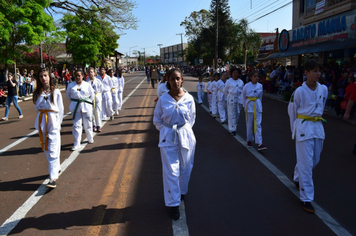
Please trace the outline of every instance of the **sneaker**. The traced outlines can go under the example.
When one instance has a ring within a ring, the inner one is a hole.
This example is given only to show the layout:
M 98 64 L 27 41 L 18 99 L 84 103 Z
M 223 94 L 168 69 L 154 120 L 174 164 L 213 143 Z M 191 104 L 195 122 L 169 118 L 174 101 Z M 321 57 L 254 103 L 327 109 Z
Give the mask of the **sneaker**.
M 2 117 L 3 122 L 4 121 L 7 121 L 9 119 L 6 117 Z
M 50 180 L 47 184 L 46 186 L 49 188 L 56 188 L 56 182 L 54 180 Z
M 97 127 L 95 126 L 93 126 L 93 132 L 97 132 Z
M 71 151 L 74 151 L 79 149 L 79 145 L 78 147 L 73 146 L 71 149 Z
M 232 131 L 231 134 L 232 136 L 236 136 L 236 131 Z
M 307 211 L 306 212 L 314 214 L 315 213 L 315 209 L 314 208 L 310 202 L 301 202 L 303 210 Z
M 258 147 L 258 151 L 266 150 L 268 148 L 262 144 L 261 143 Z
M 89 144 L 93 144 L 94 142 L 93 138 L 92 140 L 89 140 L 88 142 Z
M 248 148 L 252 147 L 252 145 L 251 141 L 248 141 L 246 145 Z
M 179 206 L 174 206 L 176 207 L 170 207 L 170 215 L 173 220 L 178 220 L 180 217 Z
M 23 115 L 21 115 L 17 118 L 22 119 L 23 117 Z
M 97 126 L 97 132 L 102 132 L 102 131 L 100 127 L 101 126 Z

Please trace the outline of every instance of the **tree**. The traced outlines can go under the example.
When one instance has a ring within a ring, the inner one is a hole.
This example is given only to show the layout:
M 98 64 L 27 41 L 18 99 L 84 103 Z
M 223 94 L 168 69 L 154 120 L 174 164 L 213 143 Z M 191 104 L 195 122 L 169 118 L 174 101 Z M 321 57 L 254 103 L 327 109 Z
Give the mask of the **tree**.
M 1 27 L 0 34 L 0 62 L 5 64 L 6 68 L 11 64 L 15 64 L 16 69 L 16 60 L 20 58 L 23 52 L 30 51 L 32 50 L 24 44 L 36 45 L 45 39 L 44 31 L 50 31 L 54 30 L 53 18 L 44 13 L 44 8 L 49 6 L 50 1 L 48 0 L 34 1 L 36 0 L 28 1 L 12 1 L 1 0 L 0 9 L 0 23 Z
M 68 52 L 72 54 L 73 62 L 80 64 L 94 64 L 100 61 L 104 64 L 104 58 L 109 55 L 113 54 L 115 50 L 118 46 L 117 41 L 119 37 L 114 31 L 110 23 L 106 21 L 96 14 L 90 12 L 84 13 L 83 11 L 82 15 L 85 19 L 79 17 L 75 15 L 66 14 L 62 20 L 63 27 L 67 32 L 66 46 Z
M 58 44 L 61 43 L 65 42 L 65 32 L 62 31 L 61 32 L 59 27 L 57 27 L 55 31 L 49 32 L 44 42 L 42 49 L 45 54 L 47 54 L 47 57 L 43 56 L 44 61 L 47 65 L 48 67 L 52 68 L 56 61 L 51 55 L 54 50 L 57 49 L 58 49 Z
M 211 17 L 211 13 L 208 11 L 204 9 L 201 10 L 192 12 L 189 17 L 185 17 L 185 21 L 181 22 L 180 26 L 184 26 L 186 32 L 185 34 L 191 42 L 197 39 L 201 34 L 203 30 L 203 29 L 207 29 L 211 27 L 212 25 Z
M 76 1 L 70 0 L 53 0 L 48 8 L 48 13 L 57 13 L 65 15 L 69 12 L 77 16 L 82 20 L 86 20 L 87 13 L 99 15 L 107 20 L 113 24 L 116 29 L 122 30 L 131 28 L 136 29 L 137 25 L 137 19 L 132 15 L 132 11 L 137 5 L 135 1 L 129 0 L 80 0 Z
M 234 35 L 235 45 L 238 45 L 242 50 L 244 64 L 246 65 L 247 57 L 247 52 L 250 51 L 254 54 L 258 54 L 260 46 L 262 45 L 262 38 L 260 34 L 256 33 L 251 29 L 248 26 L 248 22 L 246 19 L 242 19 L 236 24 L 234 24 Z

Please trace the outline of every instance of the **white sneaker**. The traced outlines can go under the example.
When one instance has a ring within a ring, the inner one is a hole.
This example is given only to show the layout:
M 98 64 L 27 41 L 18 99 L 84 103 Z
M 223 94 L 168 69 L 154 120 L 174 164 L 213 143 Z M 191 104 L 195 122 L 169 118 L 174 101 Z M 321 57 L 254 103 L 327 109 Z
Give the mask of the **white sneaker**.
M 94 143 L 94 142 L 93 138 L 92 140 L 89 140 L 88 143 L 90 144 Z
M 75 147 L 74 145 L 71 149 L 71 151 L 74 151 L 79 149 L 81 147 L 79 146 Z

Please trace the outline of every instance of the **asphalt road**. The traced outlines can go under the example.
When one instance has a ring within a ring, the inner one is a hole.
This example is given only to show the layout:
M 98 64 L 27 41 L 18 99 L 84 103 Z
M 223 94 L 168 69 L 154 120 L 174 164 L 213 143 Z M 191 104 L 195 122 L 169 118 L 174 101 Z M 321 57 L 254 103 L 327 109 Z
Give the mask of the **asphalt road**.
M 71 131 L 71 115 L 65 117 L 61 129 L 62 145 L 61 157 L 62 171 L 55 190 L 47 191 L 43 184 L 48 177 L 47 162 L 39 144 L 38 134 L 29 135 L 34 129 L 35 112 L 31 101 L 20 102 L 25 117 L 19 121 L 16 109 L 12 105 L 8 122 L 0 122 L 0 209 L 1 234 L 14 235 L 188 235 L 227 235 L 356 235 L 356 177 L 355 172 L 356 158 L 351 151 L 355 141 L 356 126 L 335 117 L 324 115 L 328 121 L 325 125 L 326 138 L 320 162 L 314 172 L 315 196 L 314 205 L 317 211 L 315 215 L 304 212 L 301 207 L 291 177 L 295 163 L 295 150 L 290 131 L 286 103 L 269 97 L 263 98 L 263 143 L 269 148 L 261 153 L 245 147 L 245 118 L 241 115 L 237 137 L 232 137 L 224 127 L 206 111 L 207 99 L 202 107 L 197 104 L 197 118 L 193 128 L 197 141 L 195 161 L 188 193 L 184 202 L 186 218 L 172 223 L 164 206 L 160 156 L 158 146 L 158 132 L 152 123 L 156 92 L 146 81 L 142 71 L 124 75 L 126 81 L 124 94 L 125 102 L 119 116 L 113 121 L 108 121 L 103 128 L 103 132 L 96 135 L 94 144 L 83 143 L 83 149 L 79 152 L 70 152 L 73 142 Z M 198 79 L 186 75 L 183 87 L 196 97 L 195 85 Z M 26 139 L 10 148 L 5 148 L 27 135 Z M 180 224 L 186 224 L 188 231 L 179 231 Z M 66 114 L 69 105 L 63 92 Z M 0 108 L 0 114 L 4 114 L 4 108 Z

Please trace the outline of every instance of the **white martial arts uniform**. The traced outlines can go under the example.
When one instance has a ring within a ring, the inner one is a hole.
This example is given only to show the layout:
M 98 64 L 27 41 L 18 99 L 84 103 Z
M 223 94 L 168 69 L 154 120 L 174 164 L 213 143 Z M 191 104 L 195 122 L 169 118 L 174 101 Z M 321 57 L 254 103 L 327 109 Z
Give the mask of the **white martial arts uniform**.
M 164 192 L 165 205 L 170 207 L 180 205 L 180 198 L 187 193 L 190 176 L 193 166 L 196 141 L 192 128 L 195 122 L 195 113 L 196 111 L 193 97 L 187 93 L 177 102 L 169 93 L 166 93 L 161 96 L 156 105 L 154 113 L 153 123 L 160 132 L 159 139 L 159 145 L 161 154 Z
M 263 88 L 262 84 L 258 83 L 254 84 L 250 82 L 243 87 L 242 96 L 241 95 L 243 105 L 245 109 L 246 117 L 246 124 L 247 142 L 250 141 L 252 142 L 254 140 L 253 133 L 255 133 L 255 143 L 261 146 L 262 142 L 262 129 L 261 125 L 262 119 L 262 104 Z
M 163 83 L 161 82 L 160 81 L 157 87 L 157 98 L 159 98 L 165 93 L 169 91 L 166 85 L 167 85 L 167 81 Z
M 117 77 L 118 81 L 118 110 L 121 110 L 122 106 L 122 104 L 123 94 L 125 81 L 123 76 L 119 77 Z
M 107 117 L 109 117 L 113 116 L 114 112 L 112 108 L 112 98 L 111 91 L 112 87 L 113 87 L 111 78 L 107 75 L 105 73 L 104 80 L 99 74 L 97 77 L 102 83 L 102 120 L 106 120 Z
M 227 105 L 228 125 L 229 131 L 232 132 L 236 131 L 240 115 L 240 113 L 242 105 L 242 100 L 241 96 L 244 85 L 243 81 L 240 79 L 235 80 L 231 78 L 226 81 L 224 89 L 224 94 L 226 95 L 227 99 Z
M 224 89 L 226 82 L 225 80 L 225 82 L 220 79 L 217 83 L 217 89 L 218 109 L 221 122 L 225 122 L 226 120 L 226 107 L 227 102 L 226 97 L 224 93 Z
M 96 78 L 95 77 L 92 83 L 89 77 L 86 82 L 90 83 L 94 91 L 95 97 L 94 95 L 93 104 L 93 126 L 102 128 L 102 84 L 100 79 Z
M 59 89 L 55 89 L 53 96 L 53 104 L 50 100 L 51 94 L 47 95 L 43 93 L 38 97 L 34 107 L 37 113 L 35 124 L 36 131 L 37 129 L 42 137 L 42 141 L 41 145 L 49 164 L 48 168 L 50 179 L 54 180 L 58 179 L 58 175 L 60 168 L 60 157 L 61 141 L 60 132 L 64 109 L 62 96 Z M 46 126 L 46 115 L 48 118 Z
M 327 87 L 318 83 L 315 91 L 312 91 L 307 85 L 305 81 L 301 86 L 296 89 L 292 96 L 288 106 L 288 112 L 290 119 L 290 123 L 292 134 L 292 139 L 294 139 L 296 143 L 296 151 L 297 161 L 294 172 L 294 181 L 299 182 L 300 194 L 300 200 L 304 202 L 311 202 L 314 198 L 314 188 L 312 174 L 313 169 L 319 162 L 325 136 L 323 125 L 321 120 L 310 121 L 308 117 L 321 117 L 323 113 L 328 93 Z
M 72 113 L 73 117 L 73 122 L 72 131 L 74 139 L 74 144 L 73 149 L 77 149 L 80 146 L 82 133 L 82 124 L 83 124 L 85 132 L 87 138 L 89 143 L 94 142 L 93 137 L 93 125 L 92 121 L 93 111 L 93 107 L 92 103 L 95 95 L 92 87 L 87 81 L 82 81 L 81 85 L 79 85 L 75 82 L 69 83 L 67 90 L 67 98 L 71 101 L 69 108 Z
M 118 115 L 119 113 L 119 106 L 118 91 L 118 87 L 119 85 L 118 78 L 114 76 L 112 77 L 110 77 L 112 82 L 112 87 L 111 89 L 113 109 L 114 113 Z
M 209 105 L 209 109 L 212 114 L 212 90 L 211 92 L 212 81 L 209 81 L 207 84 L 206 88 L 208 100 Z
M 197 91 L 197 95 L 199 103 L 200 104 L 202 104 L 204 99 L 204 94 L 205 84 L 202 82 L 198 82 L 196 86 Z
M 212 114 L 215 115 L 213 116 L 218 115 L 218 106 L 217 91 L 218 93 L 217 85 L 217 81 L 213 81 L 211 84 L 212 100 Z

